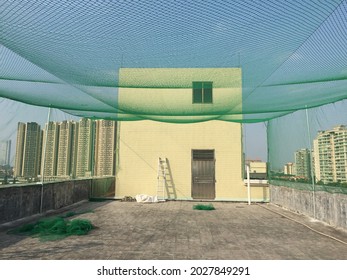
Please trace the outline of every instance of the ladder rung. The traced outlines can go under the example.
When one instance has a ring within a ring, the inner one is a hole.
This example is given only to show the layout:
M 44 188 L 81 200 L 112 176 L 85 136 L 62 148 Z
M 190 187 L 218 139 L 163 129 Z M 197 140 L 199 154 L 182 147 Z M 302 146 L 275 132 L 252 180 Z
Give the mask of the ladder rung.
M 158 167 L 157 180 L 158 178 L 157 194 L 158 200 L 165 200 L 165 187 L 167 187 L 167 181 L 166 176 L 168 175 L 167 170 L 167 162 L 166 158 L 160 158 L 159 156 L 158 163 Z

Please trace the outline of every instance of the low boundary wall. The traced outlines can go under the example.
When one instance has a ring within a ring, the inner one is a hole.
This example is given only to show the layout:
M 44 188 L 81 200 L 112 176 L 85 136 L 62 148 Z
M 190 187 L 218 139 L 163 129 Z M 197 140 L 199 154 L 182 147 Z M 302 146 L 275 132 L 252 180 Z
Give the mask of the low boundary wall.
M 316 191 L 313 196 L 313 191 L 293 188 L 275 185 L 270 184 L 270 202 L 296 212 L 301 213 L 336 227 L 347 229 L 347 195 L 343 193 L 331 193 L 323 191 Z M 313 204 L 315 201 L 315 218 L 314 215 L 314 209 Z
M 93 178 L 51 182 L 44 183 L 43 188 L 43 196 L 42 211 L 46 212 L 50 210 L 56 210 L 93 197 L 114 197 L 115 191 L 115 177 L 104 177 L 102 178 Z M 41 203 L 42 184 L 35 184 L 19 185 L 11 185 L 0 187 L 0 224 L 12 221 L 40 213 Z

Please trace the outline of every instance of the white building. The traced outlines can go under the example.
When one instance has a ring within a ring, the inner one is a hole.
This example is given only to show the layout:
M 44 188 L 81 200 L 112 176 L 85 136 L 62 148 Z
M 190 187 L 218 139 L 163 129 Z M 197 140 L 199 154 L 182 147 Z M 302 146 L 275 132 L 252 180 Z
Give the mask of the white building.
M 77 150 L 76 165 L 76 177 L 87 177 L 92 176 L 94 151 L 95 124 L 93 120 L 84 118 L 79 121 L 78 130 Z
M 311 153 L 309 149 L 301 149 L 295 152 L 295 166 L 296 170 L 295 175 L 301 177 L 307 178 L 307 179 L 311 178 L 311 165 L 312 167 L 311 160 Z
M 56 174 L 58 155 L 59 128 L 58 122 L 50 122 L 44 126 L 46 127 L 43 132 L 43 146 L 42 150 L 41 173 L 46 179 L 53 178 Z
M 7 164 L 8 166 L 10 165 L 11 147 L 11 140 L 6 140 L 8 141 L 1 141 L 0 144 L 0 165 L 6 166 Z
M 95 120 L 96 130 L 96 141 L 95 145 L 94 176 L 110 176 L 115 175 L 116 167 L 116 147 L 117 137 L 116 139 L 117 131 L 117 125 L 116 121 L 108 120 Z
M 36 178 L 40 172 L 41 159 L 42 145 L 42 131 L 37 123 L 33 122 L 28 123 L 18 123 L 17 135 L 16 146 L 15 167 L 14 172 L 14 176 L 18 177 L 31 178 L 31 179 Z
M 285 175 L 294 175 L 295 173 L 295 164 L 290 162 L 286 163 L 284 166 L 284 170 L 283 170 Z
M 77 144 L 78 126 L 78 122 L 72 121 L 64 121 L 59 124 L 59 138 L 57 168 L 57 177 L 62 178 L 67 178 L 75 176 L 75 168 L 77 152 Z
M 335 182 L 347 182 L 347 128 L 343 125 L 339 125 L 330 130 L 320 131 L 314 141 L 315 167 L 316 181 L 323 181 L 324 183 Z

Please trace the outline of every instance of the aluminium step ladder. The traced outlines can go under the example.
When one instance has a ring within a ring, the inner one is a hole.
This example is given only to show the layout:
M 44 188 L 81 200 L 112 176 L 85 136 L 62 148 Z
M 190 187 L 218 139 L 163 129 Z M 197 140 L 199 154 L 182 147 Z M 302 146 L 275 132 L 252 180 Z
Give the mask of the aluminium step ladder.
M 165 201 L 165 192 L 167 181 L 166 183 L 167 169 L 167 160 L 159 157 L 158 162 L 158 172 L 157 177 L 158 181 L 157 192 L 157 197 L 158 201 Z
M 177 199 L 177 195 L 175 186 L 173 178 L 169 160 L 166 157 L 166 200 L 173 200 Z

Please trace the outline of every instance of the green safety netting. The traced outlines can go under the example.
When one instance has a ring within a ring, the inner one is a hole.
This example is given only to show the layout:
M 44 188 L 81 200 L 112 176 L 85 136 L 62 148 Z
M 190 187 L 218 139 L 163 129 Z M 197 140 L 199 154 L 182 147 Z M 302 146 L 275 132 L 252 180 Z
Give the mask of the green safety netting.
M 150 1 L 130 0 L 107 1 L 87 0 L 24 0 L 20 1 L 0 1 L 0 97 L 40 106 L 58 108 L 74 115 L 119 120 L 133 120 L 150 119 L 169 122 L 195 122 L 213 119 L 241 122 L 260 122 L 273 119 L 307 107 L 315 107 L 347 98 L 347 1 L 339 0 L 322 1 L 318 0 L 236 0 L 232 1 L 218 0 L 191 1 L 183 0 L 154 0 Z M 193 87 L 188 78 L 205 81 L 221 75 L 219 69 L 240 69 L 240 76 L 226 76 L 212 86 L 217 90 L 227 88 L 242 89 L 237 96 L 230 94 L 229 102 L 207 104 L 196 106 L 182 107 L 180 94 Z M 186 69 L 199 69 L 197 75 L 182 73 Z
M 53 217 L 40 220 L 34 223 L 26 224 L 17 228 L 8 231 L 8 233 L 13 234 L 37 237 L 42 241 L 54 241 L 66 238 L 66 237 L 74 235 L 86 235 L 92 230 L 96 227 L 87 219 L 71 219 L 73 220 L 64 219 L 67 217 Z
M 300 110 L 282 117 L 271 120 L 267 122 L 268 165 L 269 177 L 271 184 L 304 190 L 308 190 L 325 191 L 333 193 L 347 193 L 347 100 L 343 100 L 338 102 L 310 109 Z

